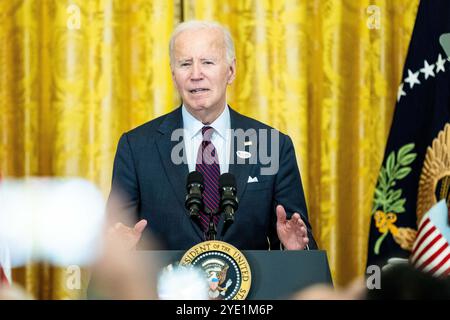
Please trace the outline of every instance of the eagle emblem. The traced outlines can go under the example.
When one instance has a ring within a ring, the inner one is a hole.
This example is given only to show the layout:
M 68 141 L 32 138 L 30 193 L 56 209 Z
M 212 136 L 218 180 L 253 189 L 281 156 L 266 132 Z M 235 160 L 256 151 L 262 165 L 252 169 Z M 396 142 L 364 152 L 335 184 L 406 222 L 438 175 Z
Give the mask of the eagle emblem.
M 227 274 L 229 267 L 228 263 L 216 258 L 212 258 L 214 259 L 209 259 L 202 263 L 202 268 L 206 273 L 209 285 L 209 290 L 208 294 L 211 299 L 218 300 L 223 299 L 228 289 L 232 283 L 232 279 L 227 279 Z

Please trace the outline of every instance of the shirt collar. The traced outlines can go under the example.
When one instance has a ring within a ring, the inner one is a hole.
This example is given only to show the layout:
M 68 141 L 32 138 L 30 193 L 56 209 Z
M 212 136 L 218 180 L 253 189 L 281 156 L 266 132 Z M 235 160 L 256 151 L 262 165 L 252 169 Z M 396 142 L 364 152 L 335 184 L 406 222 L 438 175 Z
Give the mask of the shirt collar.
M 192 139 L 192 138 L 198 134 L 205 125 L 200 121 L 195 118 L 192 114 L 190 114 L 183 103 L 182 108 L 183 126 L 187 134 L 188 138 Z M 213 128 L 223 139 L 226 139 L 226 133 L 229 128 L 230 130 L 230 114 L 229 109 L 226 104 L 223 111 L 217 119 L 212 123 L 208 125 Z

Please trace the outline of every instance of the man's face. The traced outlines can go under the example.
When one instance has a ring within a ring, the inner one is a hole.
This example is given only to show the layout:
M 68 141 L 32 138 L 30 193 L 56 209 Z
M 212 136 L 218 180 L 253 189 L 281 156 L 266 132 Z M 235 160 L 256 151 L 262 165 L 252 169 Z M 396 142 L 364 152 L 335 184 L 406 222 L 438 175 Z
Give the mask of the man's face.
M 182 32 L 176 37 L 173 50 L 173 57 L 172 74 L 175 84 L 184 104 L 190 113 L 201 119 L 209 119 L 213 121 L 222 111 L 226 102 L 226 89 L 228 84 L 231 84 L 235 76 L 235 60 L 231 65 L 226 62 L 226 49 L 223 35 L 221 31 L 216 29 L 206 29 L 188 30 Z

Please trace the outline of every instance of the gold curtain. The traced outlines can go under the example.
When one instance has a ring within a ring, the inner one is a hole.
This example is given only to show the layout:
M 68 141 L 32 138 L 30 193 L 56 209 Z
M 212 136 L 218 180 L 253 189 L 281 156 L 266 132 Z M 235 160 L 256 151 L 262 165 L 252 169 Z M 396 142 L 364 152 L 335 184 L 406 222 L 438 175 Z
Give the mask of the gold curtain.
M 0 2 L 0 16 L 2 23 L 0 27 L 0 169 L 3 176 L 81 176 L 97 184 L 106 196 L 110 186 L 113 156 L 121 133 L 172 109 L 179 102 L 171 81 L 168 53 L 168 43 L 172 29 L 180 20 L 180 1 L 122 0 L 83 0 L 75 1 L 53 0 L 9 0 Z M 69 290 L 65 284 L 67 275 L 64 268 L 52 268 L 44 264 L 35 264 L 15 271 L 13 275 L 37 298 L 71 298 L 85 295 L 83 291 Z
M 168 41 L 174 26 L 181 20 L 198 19 L 216 20 L 228 26 L 235 40 L 237 56 L 237 78 L 229 92 L 229 102 L 236 110 L 269 124 L 290 135 L 294 142 L 308 202 L 310 218 L 318 245 L 327 252 L 335 284 L 342 285 L 364 273 L 372 196 L 394 108 L 398 86 L 419 0 L 174 0 L 0 0 L 0 145 L 0 171 L 3 176 L 80 176 L 96 183 L 106 196 L 109 190 L 114 152 L 121 133 L 171 110 L 179 103 L 171 80 L 168 56 Z M 65 270 L 42 264 L 35 264 L 14 271 L 14 278 L 38 298 L 72 298 L 83 294 L 65 289 Z

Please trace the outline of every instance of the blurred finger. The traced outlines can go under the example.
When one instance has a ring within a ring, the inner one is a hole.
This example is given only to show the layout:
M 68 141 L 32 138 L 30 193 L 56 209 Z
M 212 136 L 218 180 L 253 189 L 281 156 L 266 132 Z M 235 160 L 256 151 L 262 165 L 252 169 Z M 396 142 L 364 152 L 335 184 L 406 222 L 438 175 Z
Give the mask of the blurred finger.
M 299 217 L 298 222 L 300 224 L 304 227 L 306 228 L 306 226 L 303 220 Z
M 137 223 L 136 224 L 134 227 L 134 231 L 139 232 L 137 233 L 142 233 L 146 226 L 147 225 L 147 221 L 144 219 L 141 220 Z

